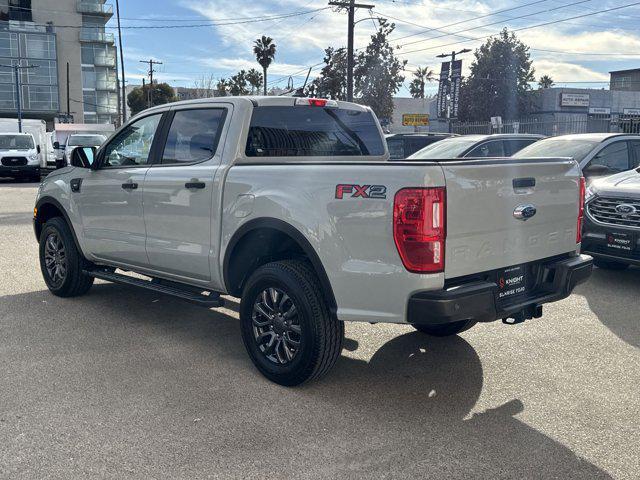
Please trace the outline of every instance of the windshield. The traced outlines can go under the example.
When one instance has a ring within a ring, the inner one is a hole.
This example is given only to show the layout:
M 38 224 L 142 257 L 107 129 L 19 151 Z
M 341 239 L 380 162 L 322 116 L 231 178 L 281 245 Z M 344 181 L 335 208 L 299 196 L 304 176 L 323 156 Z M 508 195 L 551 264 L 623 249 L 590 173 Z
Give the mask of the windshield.
M 469 138 L 461 137 L 457 138 L 445 139 L 428 146 L 408 157 L 408 159 L 437 159 L 458 158 L 469 148 L 478 142 L 478 137 Z
M 31 135 L 19 134 L 2 134 L 0 137 L 0 149 L 7 149 L 26 150 L 34 148 L 34 144 L 33 139 Z
M 569 157 L 577 161 L 581 160 L 600 142 L 581 139 L 571 139 L 551 138 L 539 141 L 521 150 L 512 156 L 516 158 L 555 157 Z
M 72 146 L 100 146 L 104 142 L 105 138 L 103 135 L 93 134 L 95 135 L 71 135 L 68 140 L 67 145 Z

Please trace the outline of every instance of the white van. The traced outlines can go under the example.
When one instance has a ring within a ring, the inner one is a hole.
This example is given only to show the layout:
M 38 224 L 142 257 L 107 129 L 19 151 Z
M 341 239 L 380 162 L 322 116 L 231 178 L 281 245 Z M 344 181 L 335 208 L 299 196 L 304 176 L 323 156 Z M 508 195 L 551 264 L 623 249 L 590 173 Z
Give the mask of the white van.
M 39 164 L 41 168 L 46 168 L 48 160 L 53 162 L 54 160 L 48 158 L 46 123 L 44 120 L 34 119 L 22 119 L 22 133 L 27 133 L 32 135 L 39 154 Z M 0 132 L 7 132 L 18 133 L 18 122 L 16 118 L 0 118 Z
M 0 177 L 26 178 L 40 182 L 40 163 L 41 159 L 40 155 L 41 149 L 36 143 L 32 134 L 28 133 L 0 133 Z

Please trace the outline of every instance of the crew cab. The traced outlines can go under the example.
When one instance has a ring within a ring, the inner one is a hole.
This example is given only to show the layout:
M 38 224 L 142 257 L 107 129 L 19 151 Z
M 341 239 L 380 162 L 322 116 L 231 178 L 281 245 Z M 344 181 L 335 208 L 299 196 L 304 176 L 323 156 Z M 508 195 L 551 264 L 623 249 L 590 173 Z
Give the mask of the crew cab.
M 366 106 L 321 99 L 282 97 L 227 97 L 179 102 L 148 109 L 131 119 L 99 148 L 76 148 L 71 155 L 71 165 L 52 172 L 39 188 L 34 215 L 35 234 L 40 244 L 40 266 L 46 284 L 53 294 L 64 297 L 87 294 L 95 278 L 153 290 L 212 308 L 223 306 L 223 294 L 241 298 L 239 313 L 244 344 L 254 364 L 267 378 L 284 385 L 295 385 L 325 375 L 341 353 L 345 321 L 408 323 L 427 335 L 457 335 L 477 323 L 502 319 L 511 324 L 542 316 L 542 304 L 564 298 L 591 274 L 592 258 L 579 254 L 582 216 L 583 182 L 577 163 L 568 159 L 498 159 L 389 162 L 383 133 L 373 112 Z

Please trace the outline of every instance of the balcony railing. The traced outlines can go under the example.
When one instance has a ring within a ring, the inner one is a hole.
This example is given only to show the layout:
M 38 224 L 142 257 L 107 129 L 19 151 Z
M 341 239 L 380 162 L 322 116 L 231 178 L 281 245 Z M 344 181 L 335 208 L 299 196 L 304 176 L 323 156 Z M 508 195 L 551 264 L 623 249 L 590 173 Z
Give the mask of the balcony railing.
M 80 13 L 84 13 L 89 14 L 111 16 L 113 15 L 113 6 L 96 2 L 82 0 L 77 3 L 77 11 Z
M 116 61 L 115 53 L 111 54 L 95 55 L 94 60 L 94 65 L 104 67 L 115 67 Z
M 107 91 L 116 91 L 116 80 L 114 79 L 97 79 L 96 82 L 95 88 L 96 90 Z
M 81 42 L 89 42 L 110 43 L 114 43 L 114 36 L 112 33 L 108 33 L 99 31 L 92 27 L 84 27 L 80 29 L 80 33 L 79 37 Z

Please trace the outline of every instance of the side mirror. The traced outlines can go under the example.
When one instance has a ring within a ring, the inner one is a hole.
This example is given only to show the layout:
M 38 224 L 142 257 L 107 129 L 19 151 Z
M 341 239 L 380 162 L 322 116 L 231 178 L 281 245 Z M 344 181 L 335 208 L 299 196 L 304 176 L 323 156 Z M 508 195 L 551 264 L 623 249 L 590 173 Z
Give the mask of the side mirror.
M 40 145 L 37 145 L 36 148 L 37 153 L 39 154 L 41 153 L 41 149 Z
M 72 150 L 70 157 L 70 164 L 75 167 L 82 168 L 91 168 L 94 162 L 96 155 L 97 148 L 93 147 L 77 147 Z
M 56 140 L 53 144 L 53 148 L 56 149 L 60 149 L 60 147 L 61 147 L 59 142 L 57 141 Z
M 592 164 L 583 169 L 583 174 L 590 177 L 605 176 L 616 173 L 608 167 L 604 165 L 596 164 Z

